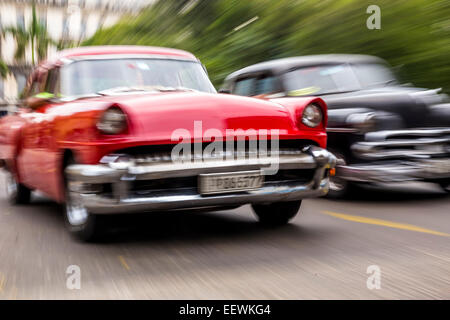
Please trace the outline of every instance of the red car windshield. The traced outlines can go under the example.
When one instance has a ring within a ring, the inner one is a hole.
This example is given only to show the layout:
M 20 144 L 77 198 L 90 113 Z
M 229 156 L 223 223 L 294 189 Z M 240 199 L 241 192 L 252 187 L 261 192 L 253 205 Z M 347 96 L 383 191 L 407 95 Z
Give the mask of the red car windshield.
M 137 58 L 128 58 L 124 59 L 104 59 L 82 60 L 74 62 L 63 67 L 61 71 L 61 75 L 60 94 L 67 97 L 93 94 L 110 89 L 122 87 L 128 87 L 132 88 L 137 87 L 143 88 L 148 87 L 183 88 L 213 93 L 215 90 L 201 64 L 194 61 L 167 59 Z

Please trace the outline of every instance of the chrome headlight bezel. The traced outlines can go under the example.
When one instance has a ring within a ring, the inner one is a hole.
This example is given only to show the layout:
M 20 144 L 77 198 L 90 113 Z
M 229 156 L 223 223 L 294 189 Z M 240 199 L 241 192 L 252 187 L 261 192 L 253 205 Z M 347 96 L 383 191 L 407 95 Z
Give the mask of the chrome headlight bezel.
M 361 133 L 366 133 L 372 131 L 376 128 L 376 113 L 374 112 L 369 112 L 365 113 L 358 113 L 350 114 L 346 119 L 346 124 L 356 129 Z
M 128 126 L 127 115 L 119 107 L 111 107 L 104 111 L 96 125 L 97 129 L 103 134 L 110 135 L 116 135 L 125 132 Z
M 314 103 L 307 105 L 302 112 L 301 123 L 311 128 L 315 128 L 319 126 L 323 121 L 323 115 L 321 107 Z

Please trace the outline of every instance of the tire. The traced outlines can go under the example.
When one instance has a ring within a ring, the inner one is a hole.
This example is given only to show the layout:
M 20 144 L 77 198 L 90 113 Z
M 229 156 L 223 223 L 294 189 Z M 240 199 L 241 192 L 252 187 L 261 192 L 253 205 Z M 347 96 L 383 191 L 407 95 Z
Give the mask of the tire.
M 445 179 L 443 180 L 438 182 L 438 183 L 442 189 L 444 191 L 448 193 L 450 193 L 450 179 Z
M 82 242 L 90 242 L 99 239 L 102 230 L 100 217 L 92 214 L 82 205 L 78 194 L 70 190 L 70 183 L 65 176 L 64 182 L 65 190 L 64 217 L 66 227 L 73 237 Z M 69 159 L 66 165 L 75 164 L 74 159 Z
M 288 222 L 296 216 L 299 211 L 302 202 L 300 199 L 299 201 L 283 202 L 278 202 L 265 205 L 266 204 L 253 204 L 252 208 L 260 223 L 264 225 L 271 226 L 279 226 L 287 224 Z
M 18 183 L 14 175 L 10 171 L 6 171 L 6 182 L 5 187 L 6 191 L 6 195 L 9 202 L 14 205 L 26 204 L 30 203 L 31 197 L 31 190 L 22 184 Z

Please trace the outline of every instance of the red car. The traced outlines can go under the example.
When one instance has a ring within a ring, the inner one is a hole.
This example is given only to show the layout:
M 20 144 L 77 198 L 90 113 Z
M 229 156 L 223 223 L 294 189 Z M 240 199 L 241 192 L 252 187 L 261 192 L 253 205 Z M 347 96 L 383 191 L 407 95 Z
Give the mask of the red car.
M 98 234 L 99 221 L 109 214 L 184 209 L 224 209 L 250 203 L 261 222 L 271 224 L 287 223 L 298 211 L 303 198 L 325 195 L 328 190 L 328 177 L 336 158 L 326 150 L 326 104 L 319 98 L 275 99 L 268 101 L 216 93 L 203 66 L 196 57 L 185 51 L 158 47 L 107 46 L 78 48 L 64 51 L 38 66 L 29 77 L 24 94 L 24 103 L 16 114 L 3 117 L 0 122 L 0 160 L 6 172 L 8 197 L 15 205 L 30 202 L 31 191 L 38 190 L 64 205 L 65 219 L 69 230 L 81 239 L 88 240 Z

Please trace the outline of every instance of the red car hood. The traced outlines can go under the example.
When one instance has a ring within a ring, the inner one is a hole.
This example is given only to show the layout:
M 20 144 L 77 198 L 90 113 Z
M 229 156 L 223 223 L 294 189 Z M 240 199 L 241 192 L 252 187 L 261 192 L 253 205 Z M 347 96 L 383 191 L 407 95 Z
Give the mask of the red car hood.
M 170 139 L 173 132 L 178 129 L 184 129 L 190 131 L 191 137 L 198 138 L 199 131 L 194 129 L 194 121 L 201 121 L 202 135 L 205 130 L 214 128 L 224 133 L 226 129 L 269 129 L 279 129 L 281 134 L 287 134 L 293 130 L 296 130 L 293 117 L 289 109 L 277 103 L 268 101 L 224 94 L 211 94 L 195 92 L 172 92 L 164 93 L 129 95 L 112 96 L 97 98 L 103 101 L 118 105 L 128 116 L 130 120 L 130 134 L 145 137 L 158 141 Z

